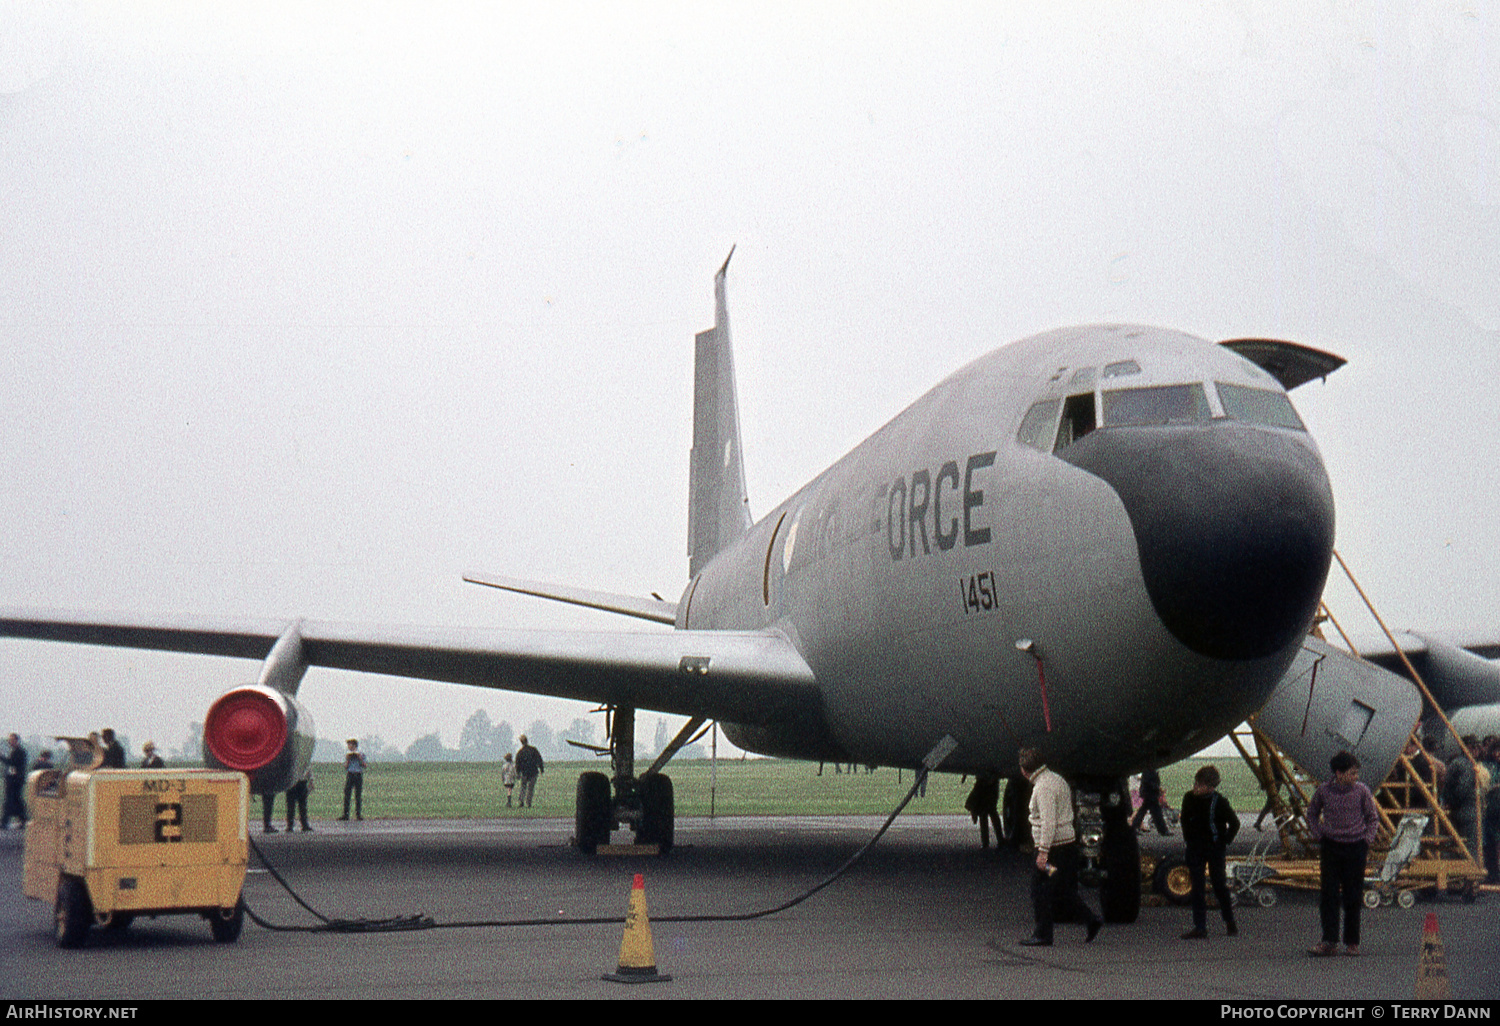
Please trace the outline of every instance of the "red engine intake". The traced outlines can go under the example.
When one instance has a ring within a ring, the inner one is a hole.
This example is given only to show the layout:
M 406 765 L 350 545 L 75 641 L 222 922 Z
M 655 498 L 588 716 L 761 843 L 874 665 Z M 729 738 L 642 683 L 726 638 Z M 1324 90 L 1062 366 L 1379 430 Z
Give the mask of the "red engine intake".
M 281 752 L 287 741 L 287 717 L 281 702 L 263 689 L 246 687 L 229 692 L 218 699 L 208 711 L 204 726 L 205 745 L 217 761 L 227 768 L 252 773 L 270 764 Z
M 229 691 L 212 704 L 205 718 L 203 743 L 205 765 L 248 773 L 252 792 L 263 795 L 274 794 L 285 790 L 302 777 L 310 761 L 316 741 L 316 731 L 311 715 L 291 696 L 261 684 L 247 684 Z

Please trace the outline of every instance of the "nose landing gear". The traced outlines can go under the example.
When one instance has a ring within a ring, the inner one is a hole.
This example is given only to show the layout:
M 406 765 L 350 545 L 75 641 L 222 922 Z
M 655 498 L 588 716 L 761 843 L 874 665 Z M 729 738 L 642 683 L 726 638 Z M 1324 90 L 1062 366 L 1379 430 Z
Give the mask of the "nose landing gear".
M 1084 876 L 1098 881 L 1102 914 L 1106 922 L 1120 924 L 1135 922 L 1139 914 L 1141 899 L 1141 859 L 1138 838 L 1130 823 L 1131 808 L 1127 780 L 1098 782 L 1080 782 L 1078 790 L 1079 806 L 1078 825 L 1086 867 Z

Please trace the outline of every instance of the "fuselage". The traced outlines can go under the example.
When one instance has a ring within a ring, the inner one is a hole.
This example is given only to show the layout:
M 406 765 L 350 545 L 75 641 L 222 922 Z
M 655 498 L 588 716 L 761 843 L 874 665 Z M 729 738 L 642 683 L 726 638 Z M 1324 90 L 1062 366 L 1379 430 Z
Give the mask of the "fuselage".
M 726 727 L 737 743 L 768 754 L 913 766 L 946 733 L 960 743 L 944 769 L 1008 772 L 1019 746 L 1041 744 L 1059 770 L 1111 776 L 1178 759 L 1221 736 L 1263 702 L 1288 667 L 1317 607 L 1333 548 L 1333 503 L 1321 457 L 1278 383 L 1260 367 L 1216 344 L 1164 329 L 1110 325 L 1061 330 L 1002 347 L 959 370 L 766 516 L 692 580 L 679 603 L 677 626 L 698 629 L 771 629 L 785 633 L 813 669 L 821 696 L 821 714 L 767 725 Z

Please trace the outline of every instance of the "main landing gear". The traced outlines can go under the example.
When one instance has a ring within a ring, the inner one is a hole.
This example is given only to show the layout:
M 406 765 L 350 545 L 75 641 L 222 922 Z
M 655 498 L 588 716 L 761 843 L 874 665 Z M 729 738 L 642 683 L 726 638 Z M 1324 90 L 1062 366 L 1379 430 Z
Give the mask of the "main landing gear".
M 609 840 L 612 830 L 627 825 L 633 828 L 637 845 L 656 845 L 661 856 L 670 853 L 674 838 L 674 797 L 672 780 L 660 771 L 677 751 L 693 741 L 706 719 L 693 717 L 639 777 L 634 775 L 634 707 L 616 706 L 605 708 L 608 747 L 593 750 L 611 755 L 613 778 L 594 770 L 579 775 L 575 807 L 575 841 L 580 851 L 591 856 Z

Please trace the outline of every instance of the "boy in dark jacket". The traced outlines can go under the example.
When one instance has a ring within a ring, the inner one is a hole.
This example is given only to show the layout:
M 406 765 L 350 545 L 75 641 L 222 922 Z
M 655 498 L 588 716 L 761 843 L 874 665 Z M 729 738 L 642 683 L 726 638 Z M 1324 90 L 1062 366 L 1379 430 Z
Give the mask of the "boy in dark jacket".
M 1209 875 L 1228 936 L 1234 936 L 1238 932 L 1232 906 L 1233 902 L 1227 886 L 1225 859 L 1227 845 L 1232 842 L 1240 826 L 1239 819 L 1227 800 L 1216 791 L 1222 777 L 1216 767 L 1207 764 L 1195 773 L 1194 788 L 1183 797 L 1179 820 L 1186 846 L 1186 863 L 1191 876 L 1191 900 L 1194 922 L 1193 929 L 1183 934 L 1183 939 L 1207 939 L 1206 920 L 1205 869 Z

